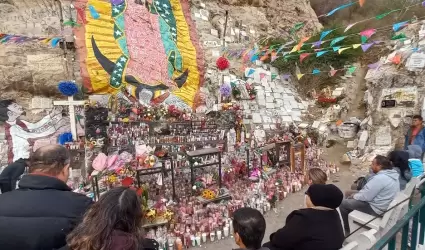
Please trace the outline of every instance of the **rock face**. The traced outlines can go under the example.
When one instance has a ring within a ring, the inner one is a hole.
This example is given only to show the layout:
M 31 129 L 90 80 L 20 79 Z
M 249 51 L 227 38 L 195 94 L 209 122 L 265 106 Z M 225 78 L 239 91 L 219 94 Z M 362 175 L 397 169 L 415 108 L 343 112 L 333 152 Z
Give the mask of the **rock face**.
M 0 98 L 14 98 L 26 105 L 31 97 L 35 95 L 53 96 L 57 94 L 56 87 L 59 80 L 79 80 L 79 72 L 76 55 L 73 50 L 64 51 L 60 45 L 55 48 L 42 42 L 36 41 L 18 44 L 10 43 L 0 47 Z M 223 27 L 219 22 L 225 11 L 229 10 L 229 17 L 245 28 L 247 33 L 254 38 L 267 35 L 280 36 L 285 36 L 296 23 L 305 22 L 305 27 L 298 32 L 300 36 L 321 28 L 320 24 L 308 1 L 289 0 L 285 1 L 273 0 L 227 0 L 221 1 L 215 0 L 213 1 L 205 1 L 206 9 L 210 10 L 208 21 L 203 23 L 197 22 L 198 33 L 202 41 L 212 40 L 211 33 L 211 27 L 219 30 Z M 61 14 L 64 22 L 70 20 L 71 15 L 76 20 L 75 9 L 70 8 L 71 1 L 62 1 L 62 6 L 58 5 L 59 1 L 43 0 L 26 1 L 22 0 L 0 0 L 0 33 L 22 35 L 30 37 L 65 37 L 67 41 L 73 41 L 72 31 L 70 27 L 61 27 Z M 200 0 L 190 1 L 194 9 L 203 5 Z M 207 54 L 206 58 L 208 62 L 213 63 L 214 59 Z M 251 43 L 255 40 L 251 39 L 244 44 Z
M 31 42 L 17 43 L 10 42 L 5 45 L 0 47 L 0 98 L 14 98 L 26 104 L 30 96 L 37 95 L 42 95 L 51 96 L 57 94 L 56 90 L 57 83 L 62 80 L 73 79 L 73 67 L 72 62 L 74 54 L 70 51 L 67 52 L 67 60 L 65 60 L 64 50 L 58 47 L 54 48 L 48 43 L 44 43 L 40 41 L 35 41 Z M 0 0 L 0 34 L 9 34 L 40 38 L 59 37 L 72 37 L 70 28 L 63 30 L 61 28 L 60 8 L 59 1 L 37 0 L 27 2 L 22 0 Z M 62 11 L 64 20 L 69 20 L 70 13 L 69 2 L 63 1 Z

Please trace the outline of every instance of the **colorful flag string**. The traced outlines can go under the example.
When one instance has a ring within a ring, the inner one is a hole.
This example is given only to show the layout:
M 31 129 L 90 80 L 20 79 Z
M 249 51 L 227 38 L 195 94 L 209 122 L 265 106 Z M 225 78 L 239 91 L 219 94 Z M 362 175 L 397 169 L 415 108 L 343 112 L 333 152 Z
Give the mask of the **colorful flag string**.
M 298 80 L 299 80 L 306 75 L 318 75 L 323 73 L 327 73 L 328 75 L 332 77 L 336 75 L 336 73 L 342 71 L 346 71 L 346 74 L 350 75 L 354 73 L 357 69 L 357 67 L 355 66 L 348 66 L 350 67 L 346 67 L 339 69 L 333 69 L 329 71 L 322 71 L 319 69 L 313 69 L 311 73 L 300 73 L 296 75 Z M 283 74 L 286 75 L 286 76 L 291 74 Z
M 27 42 L 42 42 L 46 44 L 50 44 L 52 47 L 56 47 L 58 44 L 63 38 L 61 37 L 31 37 L 22 35 L 12 34 L 8 34 L 0 33 L 0 44 L 11 44 L 9 43 L 19 44 Z

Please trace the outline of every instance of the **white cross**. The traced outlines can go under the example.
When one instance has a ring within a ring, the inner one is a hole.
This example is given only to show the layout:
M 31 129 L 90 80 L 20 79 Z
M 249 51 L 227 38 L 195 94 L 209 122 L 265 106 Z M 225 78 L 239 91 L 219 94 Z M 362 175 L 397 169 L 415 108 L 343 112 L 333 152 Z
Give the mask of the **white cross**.
M 76 123 L 75 110 L 75 106 L 81 106 L 85 105 L 85 101 L 75 101 L 73 97 L 74 96 L 70 96 L 67 101 L 55 101 L 54 100 L 53 105 L 60 106 L 68 106 L 69 108 L 69 114 L 71 126 L 71 131 L 73 140 L 77 140 L 77 132 Z

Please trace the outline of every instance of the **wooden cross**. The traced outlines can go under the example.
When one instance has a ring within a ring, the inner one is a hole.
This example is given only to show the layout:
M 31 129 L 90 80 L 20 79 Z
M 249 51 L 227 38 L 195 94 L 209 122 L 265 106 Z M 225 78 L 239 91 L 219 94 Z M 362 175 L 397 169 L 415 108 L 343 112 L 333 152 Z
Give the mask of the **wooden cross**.
M 77 136 L 76 119 L 75 114 L 75 106 L 81 106 L 85 104 L 85 101 L 75 101 L 73 97 L 74 96 L 70 96 L 67 101 L 55 101 L 54 100 L 53 105 L 60 106 L 68 106 L 69 108 L 69 114 L 71 126 L 72 139 L 75 141 L 78 137 Z

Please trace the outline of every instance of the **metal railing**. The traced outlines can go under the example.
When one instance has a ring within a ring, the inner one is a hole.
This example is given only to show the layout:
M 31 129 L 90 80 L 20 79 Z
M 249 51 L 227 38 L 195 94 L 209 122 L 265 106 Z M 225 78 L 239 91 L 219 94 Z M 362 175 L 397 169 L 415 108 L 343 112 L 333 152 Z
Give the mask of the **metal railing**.
M 411 207 L 406 215 L 401 219 L 381 238 L 369 249 L 374 250 L 380 250 L 385 248 L 386 246 L 388 250 L 405 250 L 409 249 L 412 250 L 416 250 L 419 244 L 424 245 L 425 229 L 425 190 L 422 185 L 421 190 L 421 199 L 419 203 Z M 401 234 L 401 240 L 397 237 Z

